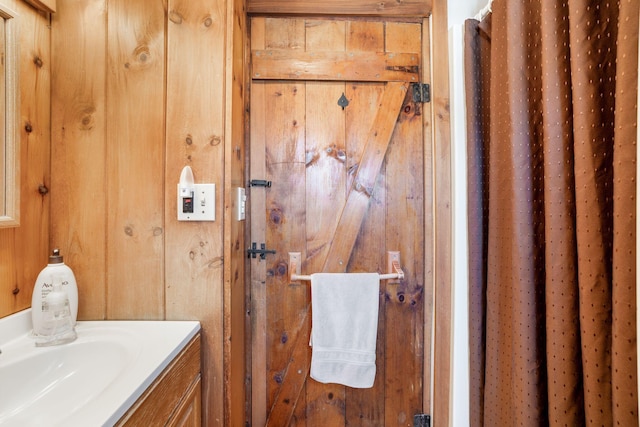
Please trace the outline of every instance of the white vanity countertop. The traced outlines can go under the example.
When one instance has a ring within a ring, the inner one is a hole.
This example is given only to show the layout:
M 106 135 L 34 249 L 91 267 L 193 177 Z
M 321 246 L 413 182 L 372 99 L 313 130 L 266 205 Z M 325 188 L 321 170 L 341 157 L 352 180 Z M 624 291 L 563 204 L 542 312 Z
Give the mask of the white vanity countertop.
M 0 426 L 110 426 L 115 424 L 198 332 L 200 328 L 199 321 L 79 321 L 76 327 L 78 339 L 72 343 L 49 347 L 35 347 L 34 340 L 30 337 L 31 325 L 31 314 L 29 309 L 0 319 L 0 415 Z

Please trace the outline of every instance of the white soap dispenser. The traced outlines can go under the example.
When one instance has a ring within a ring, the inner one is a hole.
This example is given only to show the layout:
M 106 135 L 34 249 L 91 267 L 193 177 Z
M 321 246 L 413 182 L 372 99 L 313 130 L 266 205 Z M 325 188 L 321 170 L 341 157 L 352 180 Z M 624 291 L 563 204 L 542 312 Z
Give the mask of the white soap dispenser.
M 70 267 L 65 264 L 61 255 L 58 249 L 54 249 L 49 257 L 49 263 L 38 275 L 32 296 L 32 315 L 33 331 L 35 335 L 40 335 L 45 333 L 43 322 L 43 310 L 46 308 L 45 303 L 47 295 L 53 290 L 53 278 L 56 277 L 60 279 L 62 288 L 68 296 L 72 326 L 75 327 L 76 323 L 78 307 L 78 291 L 75 277 Z
M 35 336 L 36 340 L 36 346 L 47 346 L 64 344 L 74 341 L 77 337 L 71 318 L 69 299 L 60 279 L 60 278 L 54 275 L 52 279 L 53 289 L 49 292 L 44 300 L 42 316 L 42 333 Z

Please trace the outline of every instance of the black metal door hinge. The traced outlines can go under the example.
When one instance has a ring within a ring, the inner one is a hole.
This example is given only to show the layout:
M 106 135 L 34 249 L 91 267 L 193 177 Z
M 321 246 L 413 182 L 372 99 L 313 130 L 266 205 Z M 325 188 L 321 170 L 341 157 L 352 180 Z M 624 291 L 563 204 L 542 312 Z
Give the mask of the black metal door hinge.
M 412 93 L 412 98 L 413 102 L 427 103 L 430 102 L 430 85 L 425 83 L 413 83 L 411 87 Z
M 271 250 L 267 249 L 265 243 L 261 243 L 260 245 L 260 249 L 257 249 L 257 243 L 253 242 L 251 248 L 247 249 L 247 254 L 248 258 L 256 258 L 257 255 L 260 255 L 260 260 L 265 260 L 267 254 L 275 254 L 276 252 L 275 250 Z
M 271 181 L 263 180 L 251 180 L 250 182 L 250 186 L 253 187 L 257 186 L 266 187 L 271 187 Z
M 414 421 L 413 426 L 416 427 L 430 427 L 430 415 L 426 414 L 418 414 L 414 415 Z

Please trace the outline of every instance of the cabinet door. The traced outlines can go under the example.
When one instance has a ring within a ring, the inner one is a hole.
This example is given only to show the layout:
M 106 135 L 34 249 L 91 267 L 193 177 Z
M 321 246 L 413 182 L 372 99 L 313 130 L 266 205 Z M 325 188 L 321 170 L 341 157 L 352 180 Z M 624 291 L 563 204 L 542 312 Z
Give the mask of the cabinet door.
M 171 419 L 166 425 L 170 427 L 201 427 L 201 380 L 199 377 L 191 387 L 187 393 Z
M 171 363 L 150 386 L 118 422 L 116 426 L 166 425 L 169 420 L 181 419 L 178 413 L 185 413 L 188 420 L 190 410 L 200 419 L 201 406 L 200 402 L 201 342 L 201 337 L 199 332 L 176 357 Z M 194 395 L 198 393 L 197 402 Z

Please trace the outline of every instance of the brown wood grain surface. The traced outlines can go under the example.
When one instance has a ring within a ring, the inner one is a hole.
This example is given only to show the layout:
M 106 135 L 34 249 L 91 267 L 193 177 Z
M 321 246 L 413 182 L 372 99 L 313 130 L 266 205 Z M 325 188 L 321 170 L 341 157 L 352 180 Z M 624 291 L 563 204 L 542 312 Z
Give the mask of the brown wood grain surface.
M 424 350 L 423 333 L 425 272 L 422 266 L 424 247 L 424 128 L 422 106 L 406 98 L 408 83 L 385 83 L 325 81 L 321 75 L 318 80 L 252 80 L 252 110 L 262 108 L 252 130 L 252 154 L 264 143 L 264 171 L 272 182 L 263 207 L 267 246 L 276 248 L 276 255 L 266 258 L 266 281 L 253 280 L 253 286 L 266 286 L 266 290 L 256 288 L 256 293 L 267 305 L 265 312 L 254 304 L 266 326 L 254 322 L 253 332 L 260 334 L 251 348 L 260 348 L 261 363 L 257 354 L 252 357 L 253 398 L 267 414 L 258 416 L 253 406 L 254 421 L 267 419 L 267 425 L 381 425 L 402 425 L 423 409 Z M 288 283 L 285 255 L 289 252 L 302 252 L 302 274 L 320 271 L 384 271 L 386 264 L 385 248 L 403 253 L 409 266 L 409 276 L 398 285 L 381 284 L 381 307 L 378 349 L 378 374 L 373 390 L 356 390 L 333 384 L 321 384 L 307 378 L 311 354 L 308 345 L 310 321 L 308 283 Z M 357 51 L 396 52 L 402 49 L 420 60 L 423 50 L 421 41 L 422 25 L 414 22 L 351 21 L 347 20 L 252 18 L 252 49 L 265 52 L 270 49 L 293 50 L 298 55 Z M 344 110 L 336 102 L 343 93 L 350 103 Z M 305 166 L 300 172 L 296 160 Z M 296 62 L 301 71 L 305 63 Z M 258 270 L 260 262 L 251 262 Z M 256 378 L 268 384 L 256 384 Z
M 164 306 L 165 289 L 157 284 L 164 283 L 164 232 L 163 215 L 164 197 L 163 186 L 157 184 L 164 181 L 164 128 L 158 123 L 164 123 L 165 108 L 163 88 L 165 79 L 165 38 L 164 7 L 158 3 L 131 3 L 124 0 L 107 1 L 108 24 L 107 55 L 107 70 L 108 74 L 106 115 L 108 122 L 106 131 L 107 217 L 108 242 L 106 246 L 107 278 L 107 317 L 111 319 L 163 319 L 165 315 Z M 137 268 L 130 268 L 134 262 Z M 130 17 L 145 17 L 136 19 Z
M 223 3 L 195 2 L 187 0 L 172 0 L 170 4 L 167 26 L 166 79 L 166 119 L 164 152 L 165 158 L 163 176 L 167 177 L 164 189 L 164 250 L 165 276 L 164 285 L 166 319 L 197 319 L 201 321 L 208 337 L 203 342 L 203 381 L 206 385 L 203 402 L 204 420 L 224 419 L 224 406 L 219 403 L 225 392 L 224 354 L 221 348 L 224 321 L 223 232 L 224 204 L 220 203 L 225 190 L 224 169 L 210 166 L 224 164 L 225 91 L 219 80 L 225 75 L 225 63 L 214 56 L 211 52 L 223 52 L 225 48 L 225 36 L 214 23 L 224 21 L 227 12 Z M 176 216 L 176 201 L 177 184 L 182 168 L 188 164 L 192 169 L 196 183 L 216 183 L 216 222 L 178 222 Z
M 79 285 L 81 318 L 136 319 L 199 319 L 203 327 L 203 422 L 208 425 L 221 425 L 233 419 L 243 424 L 244 404 L 237 405 L 238 394 L 244 402 L 244 347 L 234 345 L 241 343 L 246 316 L 244 306 L 244 275 L 245 244 L 242 237 L 244 222 L 234 221 L 231 197 L 233 187 L 244 186 L 244 132 L 245 124 L 244 53 L 245 32 L 243 11 L 236 1 L 217 2 L 174 0 L 166 2 L 89 1 L 57 0 L 58 11 L 53 16 L 56 79 L 54 87 L 54 168 L 51 194 L 56 196 L 52 216 L 53 244 L 57 244 L 76 273 Z M 191 165 L 197 183 L 216 183 L 216 222 L 180 224 L 176 219 L 176 188 L 182 166 Z M 36 272 L 47 262 L 45 250 Z
M 40 13 L 22 1 L 16 0 L 4 3 L 18 15 L 19 74 L 18 83 L 19 111 L 16 115 L 20 150 L 18 154 L 20 165 L 20 226 L 0 229 L 0 317 L 28 308 L 31 304 L 32 290 L 40 270 L 46 265 L 49 252 L 51 181 L 50 157 L 51 143 L 51 34 L 48 15 Z
M 384 270 L 384 250 L 400 250 L 403 264 L 420 263 L 425 273 L 420 281 L 418 265 L 405 268 L 415 282 L 381 288 L 381 305 L 394 305 L 394 316 L 413 306 L 399 301 L 398 290 L 414 296 L 423 281 L 423 343 L 431 343 L 431 324 L 435 310 L 435 396 L 430 395 L 429 374 L 433 359 L 425 344 L 422 361 L 424 379 L 421 410 L 427 411 L 434 396 L 437 422 L 447 424 L 449 403 L 450 281 L 449 118 L 446 1 L 434 1 L 434 15 L 416 13 L 399 19 L 418 2 L 373 5 L 359 2 L 249 2 L 248 8 L 256 6 L 277 14 L 288 8 L 288 17 L 253 16 L 251 25 L 244 27 L 240 2 L 172 1 L 158 3 L 96 0 L 57 0 L 55 15 L 41 12 L 21 0 L 7 0 L 20 15 L 20 128 L 22 169 L 21 176 L 21 227 L 0 230 L 0 317 L 30 307 L 32 286 L 52 247 L 59 247 L 78 278 L 81 319 L 203 317 L 203 345 L 211 355 L 203 388 L 206 410 L 211 412 L 204 421 L 217 426 L 236 418 L 229 407 L 240 389 L 224 383 L 231 378 L 231 343 L 237 341 L 238 301 L 230 289 L 242 283 L 241 258 L 247 246 L 240 236 L 240 223 L 230 224 L 233 205 L 231 189 L 245 184 L 242 128 L 245 112 L 252 145 L 254 137 L 266 138 L 260 127 L 272 121 L 269 101 L 280 94 L 265 94 L 270 83 L 241 87 L 250 70 L 240 71 L 238 61 L 250 64 L 250 48 L 240 58 L 244 34 L 250 28 L 251 50 L 303 50 L 312 43 L 321 47 L 329 29 L 344 33 L 344 52 L 412 53 L 417 39 L 421 41 L 419 71 L 423 81 L 433 82 L 434 103 L 422 105 L 423 193 L 423 242 L 421 255 L 411 254 L 405 263 L 405 248 L 390 247 L 387 215 L 399 215 L 389 203 L 392 199 L 404 213 L 417 211 L 411 193 L 388 194 L 397 183 L 388 173 L 415 177 L 418 165 L 388 170 L 388 159 L 382 165 L 346 271 Z M 281 366 L 286 356 L 272 356 L 267 340 L 279 341 L 278 351 L 291 350 L 301 318 L 287 320 L 286 326 L 268 321 L 268 303 L 293 312 L 292 304 L 308 295 L 307 285 L 290 286 L 282 277 L 287 261 L 280 254 L 263 262 L 251 260 L 251 305 L 246 311 L 251 323 L 251 406 L 253 425 L 264 425 L 279 375 L 271 375 L 266 366 Z M 175 172 L 191 155 L 201 173 L 218 181 L 219 225 L 184 229 L 173 223 Z M 344 144 L 344 195 L 353 182 L 366 134 L 374 117 L 370 108 L 378 103 L 383 83 L 346 82 L 341 86 L 350 102 L 344 113 Z M 327 393 L 308 392 L 327 404 L 342 402 L 349 425 L 372 425 L 370 420 L 407 420 L 406 407 L 393 407 L 401 399 L 387 395 L 387 370 L 406 372 L 382 363 L 373 390 L 348 390 L 338 399 L 328 399 Z M 263 225 L 253 225 L 252 240 L 260 243 L 267 230 L 267 193 L 276 201 L 268 209 L 291 223 L 307 222 L 307 214 L 293 211 L 278 215 L 278 205 L 299 206 L 291 200 L 280 201 L 308 175 L 292 169 L 276 197 L 274 189 L 247 188 L 251 201 L 263 200 L 262 214 L 250 210 L 252 224 L 256 215 L 264 217 Z M 299 81 L 296 122 L 280 123 L 280 129 L 293 129 L 306 145 L 306 113 L 314 111 L 305 81 Z M 378 341 L 378 360 L 392 356 L 385 337 L 394 331 L 386 322 L 387 307 L 381 313 Z M 198 142 L 187 148 L 186 131 L 195 135 L 194 142 L 213 135 L 219 138 L 222 156 Z M 312 425 L 307 416 L 307 389 L 300 390 L 305 403 L 296 408 L 290 425 Z M 307 274 L 307 236 L 291 239 L 302 243 L 303 274 Z M 288 291 L 271 298 L 272 274 Z M 195 260 L 199 254 L 219 261 L 199 270 Z M 298 19 L 293 14 L 320 10 L 325 18 Z M 205 249 L 188 262 L 179 258 L 202 243 Z M 250 179 L 264 179 L 273 160 L 262 157 L 263 172 Z M 435 273 L 439 304 L 434 307 L 431 283 Z M 393 19 L 363 18 L 365 14 L 390 16 L 402 9 Z M 303 144 L 297 146 L 304 166 L 308 156 Z M 337 149 L 327 163 L 332 165 L 342 157 Z M 249 93 L 261 100 L 241 105 Z M 408 141 L 391 141 L 390 152 L 394 157 L 395 147 Z M 251 170 L 259 153 L 251 146 Z M 280 244 L 282 255 L 290 250 L 287 239 Z M 410 340 L 420 331 L 409 322 Z M 354 8 L 360 8 L 361 18 L 351 19 Z M 433 33 L 434 61 L 429 58 Z M 391 227 L 410 228 L 413 221 Z M 277 143 L 287 134 L 272 136 Z M 285 176 L 285 165 L 275 173 Z M 323 251 L 318 239 L 313 249 Z
M 428 17 L 431 10 L 431 1 L 427 0 L 391 1 L 369 0 L 358 0 L 346 2 L 342 0 L 309 1 L 301 0 L 248 0 L 247 9 L 249 13 L 258 14 L 278 14 L 321 15 L 376 16 Z
M 293 51 L 285 49 L 277 50 L 253 50 L 252 55 L 252 78 L 257 79 L 323 80 L 340 81 L 372 81 L 385 82 L 392 81 L 417 82 L 419 67 L 418 62 L 419 56 L 411 53 L 359 52 L 351 52 Z
M 83 0 L 67 0 L 58 4 L 58 13 L 52 18 L 53 32 L 53 49 L 57 52 L 53 64 L 52 109 L 52 139 L 57 142 L 52 145 L 52 213 L 51 236 L 52 246 L 60 248 L 65 261 L 73 270 L 76 277 L 79 298 L 78 315 L 79 319 L 106 319 L 107 266 L 106 261 L 107 233 L 98 231 L 107 229 L 108 214 L 106 193 L 108 182 L 105 159 L 107 147 L 106 130 L 107 123 L 106 112 L 106 37 L 107 32 L 106 1 L 87 2 Z M 83 34 L 88 24 L 92 29 L 91 33 Z M 79 68 L 78 63 L 86 64 Z

